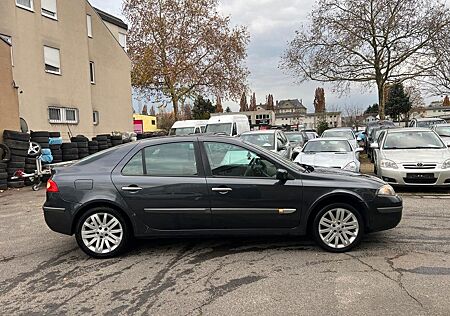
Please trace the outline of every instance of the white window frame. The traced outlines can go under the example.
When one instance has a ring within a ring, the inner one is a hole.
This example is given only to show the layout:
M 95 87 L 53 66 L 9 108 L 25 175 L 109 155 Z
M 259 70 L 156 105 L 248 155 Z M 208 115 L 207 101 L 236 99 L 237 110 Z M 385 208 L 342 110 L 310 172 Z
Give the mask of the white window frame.
M 98 125 L 99 123 L 99 112 L 97 111 L 93 111 L 93 123 L 94 125 Z
M 95 84 L 96 83 L 95 68 L 95 62 L 91 61 L 89 63 L 89 68 L 90 80 L 91 84 Z
M 49 106 L 48 109 L 48 115 L 49 123 L 54 124 L 78 124 L 79 120 L 78 109 L 74 108 L 70 108 L 55 106 Z M 50 110 L 58 110 L 60 113 L 60 118 L 59 120 L 51 119 L 50 116 Z M 67 111 L 74 111 L 75 116 L 75 120 L 68 120 L 67 117 Z
M 61 75 L 61 53 L 59 48 L 52 47 L 48 46 L 44 46 L 44 68 L 45 72 L 52 74 Z M 47 64 L 50 66 L 58 69 L 57 71 L 53 70 L 50 70 L 46 69 L 47 61 L 45 57 L 45 50 L 46 48 L 59 51 L 58 52 L 58 59 L 59 67 L 54 66 L 56 65 Z
M 41 12 L 42 16 L 44 16 L 54 20 L 58 20 L 57 11 L 57 0 L 41 0 Z M 48 7 L 46 8 L 45 9 L 44 2 L 45 1 L 54 1 L 54 11 L 49 9 Z M 52 14 L 53 12 L 53 16 Z M 49 12 L 51 13 L 48 13 Z
M 89 38 L 92 38 L 93 37 L 92 22 L 92 16 L 89 14 L 86 15 L 87 29 L 87 34 Z
M 1 34 L 0 32 L 0 37 L 7 41 L 11 46 L 10 45 L 11 55 L 11 63 L 13 67 L 14 65 L 14 59 L 13 52 L 12 37 L 8 35 L 4 34 Z
M 34 0 L 30 0 L 30 7 L 28 7 L 19 3 L 18 4 L 18 0 L 15 1 L 17 7 L 33 12 L 34 12 Z

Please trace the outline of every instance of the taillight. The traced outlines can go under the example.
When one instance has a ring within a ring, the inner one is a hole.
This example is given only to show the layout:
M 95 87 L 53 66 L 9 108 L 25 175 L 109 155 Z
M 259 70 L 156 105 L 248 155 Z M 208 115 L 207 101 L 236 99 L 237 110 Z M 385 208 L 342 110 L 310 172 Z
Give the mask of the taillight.
M 59 189 L 56 183 L 57 182 L 55 182 L 51 179 L 50 178 L 47 182 L 47 192 L 54 193 L 60 192 L 59 191 Z

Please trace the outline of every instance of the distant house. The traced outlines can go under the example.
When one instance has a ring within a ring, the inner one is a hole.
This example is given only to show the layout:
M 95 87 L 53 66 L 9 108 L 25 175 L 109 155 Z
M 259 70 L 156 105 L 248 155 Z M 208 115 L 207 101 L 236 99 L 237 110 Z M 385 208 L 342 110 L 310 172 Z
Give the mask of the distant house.
M 328 112 L 324 113 L 311 113 L 307 114 L 303 122 L 305 128 L 310 129 L 317 129 L 318 125 L 319 122 L 323 120 L 329 124 L 327 125 L 331 128 L 342 127 L 342 117 L 341 112 Z
M 294 125 L 303 124 L 303 122 L 307 112 L 307 108 L 303 105 L 302 100 L 295 99 L 291 100 L 286 100 L 276 101 L 275 112 L 276 117 L 275 124 L 279 126 L 286 125 L 290 126 Z
M 412 109 L 410 113 L 410 117 L 411 119 L 416 118 L 442 118 L 447 120 L 450 119 L 450 106 L 443 106 L 441 101 L 436 101 L 431 103 L 428 107 L 416 107 Z

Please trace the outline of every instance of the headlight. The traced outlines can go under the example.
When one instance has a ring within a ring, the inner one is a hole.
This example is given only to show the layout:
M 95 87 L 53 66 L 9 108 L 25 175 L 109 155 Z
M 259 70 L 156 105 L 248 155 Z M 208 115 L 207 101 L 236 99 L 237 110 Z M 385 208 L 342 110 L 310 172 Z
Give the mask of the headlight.
M 385 184 L 387 185 L 384 185 L 378 189 L 377 195 L 382 196 L 394 196 L 396 195 L 395 191 L 392 186 Z
M 442 168 L 445 169 L 450 169 L 450 159 L 448 160 L 446 160 L 443 164 Z
M 383 168 L 396 169 L 398 169 L 398 167 L 396 163 L 390 160 L 389 160 L 383 159 L 385 160 L 381 160 L 380 166 Z
M 357 171 L 357 166 L 355 162 L 351 162 L 349 163 L 342 169 L 355 172 Z

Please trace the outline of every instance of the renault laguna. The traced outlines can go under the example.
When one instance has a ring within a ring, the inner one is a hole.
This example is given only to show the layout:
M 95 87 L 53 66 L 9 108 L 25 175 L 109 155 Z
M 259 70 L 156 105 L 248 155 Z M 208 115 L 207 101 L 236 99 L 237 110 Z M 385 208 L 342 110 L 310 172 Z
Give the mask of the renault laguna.
M 74 235 L 79 246 L 84 252 L 93 257 L 104 258 L 115 256 L 125 251 L 135 238 L 175 237 L 220 235 L 224 236 L 249 235 L 304 235 L 310 232 L 320 247 L 332 252 L 346 252 L 359 243 L 363 234 L 390 229 L 397 226 L 402 217 L 402 200 L 389 185 L 377 178 L 346 171 L 298 165 L 268 150 L 235 138 L 205 135 L 187 136 L 159 138 L 126 144 L 93 155 L 67 167 L 56 169 L 48 182 L 46 200 L 43 207 L 46 223 L 53 230 L 63 234 Z

